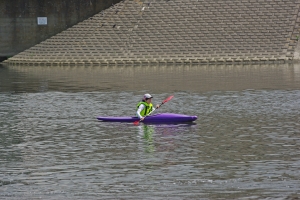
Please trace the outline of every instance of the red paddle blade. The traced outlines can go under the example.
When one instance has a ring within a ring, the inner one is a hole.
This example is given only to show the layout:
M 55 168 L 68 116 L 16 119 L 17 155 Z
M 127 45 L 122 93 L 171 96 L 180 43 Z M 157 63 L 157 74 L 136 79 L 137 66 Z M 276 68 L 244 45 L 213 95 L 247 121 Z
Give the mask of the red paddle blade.
M 173 95 L 169 97 L 162 102 L 163 104 L 171 100 L 174 96 Z
M 139 125 L 139 120 L 132 123 L 135 125 Z

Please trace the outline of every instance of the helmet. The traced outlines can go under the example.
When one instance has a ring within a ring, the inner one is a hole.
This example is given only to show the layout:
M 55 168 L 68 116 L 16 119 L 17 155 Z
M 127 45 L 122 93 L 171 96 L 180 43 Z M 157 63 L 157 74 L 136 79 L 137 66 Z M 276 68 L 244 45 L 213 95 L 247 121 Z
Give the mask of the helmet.
M 144 98 L 143 99 L 145 100 L 153 98 L 153 96 L 151 96 L 151 95 L 147 93 L 148 94 L 144 94 Z

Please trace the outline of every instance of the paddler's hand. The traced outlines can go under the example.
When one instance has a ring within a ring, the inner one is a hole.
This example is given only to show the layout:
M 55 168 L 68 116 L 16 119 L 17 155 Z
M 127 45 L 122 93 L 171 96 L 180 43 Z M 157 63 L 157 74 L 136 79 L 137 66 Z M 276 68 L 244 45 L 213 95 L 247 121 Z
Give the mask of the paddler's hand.
M 156 106 L 156 108 L 157 110 L 160 106 L 158 103 Z
M 140 118 L 140 121 L 143 121 L 144 119 L 144 117 Z

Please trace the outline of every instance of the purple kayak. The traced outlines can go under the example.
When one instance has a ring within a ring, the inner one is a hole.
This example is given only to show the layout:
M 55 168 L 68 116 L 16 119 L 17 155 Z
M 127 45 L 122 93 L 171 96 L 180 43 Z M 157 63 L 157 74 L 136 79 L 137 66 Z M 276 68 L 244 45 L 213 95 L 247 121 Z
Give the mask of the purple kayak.
M 158 113 L 160 114 L 156 114 L 148 116 L 143 120 L 143 123 L 166 123 L 170 124 L 175 123 L 183 123 L 192 122 L 196 120 L 197 118 L 197 116 L 191 116 L 182 114 L 166 113 Z M 138 120 L 140 119 L 137 117 L 123 116 L 125 117 L 115 117 L 111 116 L 105 117 L 100 116 L 96 118 L 99 119 L 97 120 L 108 122 L 134 122 Z

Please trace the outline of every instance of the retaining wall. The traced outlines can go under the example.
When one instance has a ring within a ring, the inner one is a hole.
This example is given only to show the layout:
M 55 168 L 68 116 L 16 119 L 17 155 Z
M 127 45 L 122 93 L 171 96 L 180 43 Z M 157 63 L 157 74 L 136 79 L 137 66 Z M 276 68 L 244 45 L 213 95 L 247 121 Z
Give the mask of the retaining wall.
M 120 1 L 121 0 L 42 0 L 4 0 L 0 2 L 0 57 L 9 57 L 27 49 L 64 30 L 103 10 Z M 47 23 L 44 18 L 39 18 L 40 26 L 38 23 L 38 17 L 47 17 Z

